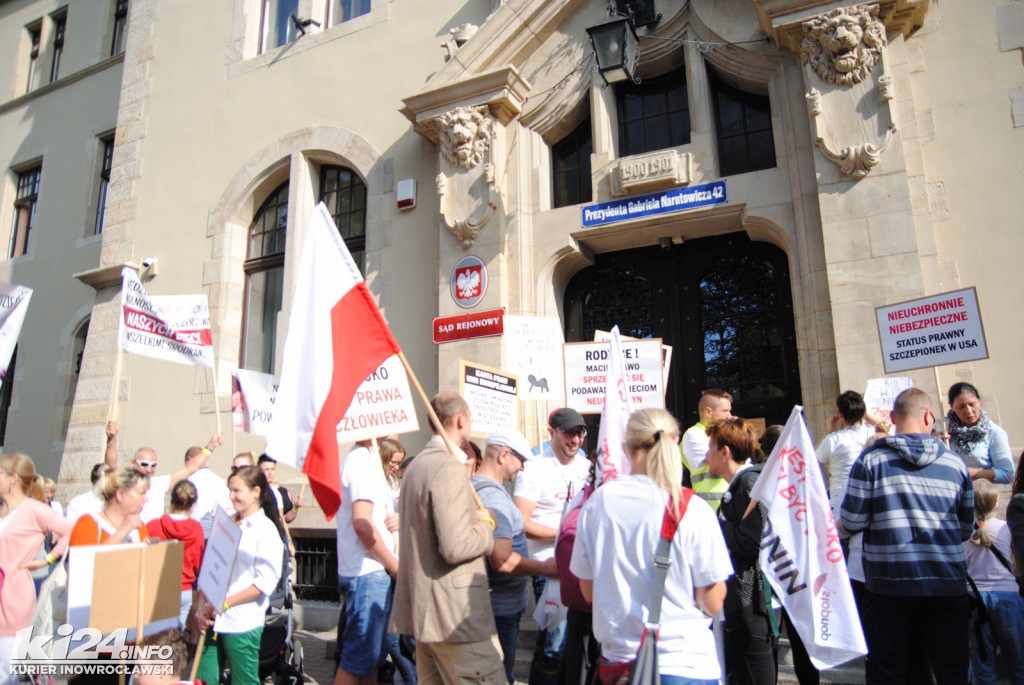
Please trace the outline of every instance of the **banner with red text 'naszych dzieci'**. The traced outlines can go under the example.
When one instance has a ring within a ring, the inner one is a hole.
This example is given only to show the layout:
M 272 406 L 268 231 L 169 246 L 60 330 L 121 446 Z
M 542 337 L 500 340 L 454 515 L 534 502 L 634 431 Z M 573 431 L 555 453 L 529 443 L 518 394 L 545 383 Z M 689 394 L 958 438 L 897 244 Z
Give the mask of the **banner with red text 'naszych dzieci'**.
M 210 367 L 214 367 L 214 359 L 208 301 L 205 295 L 149 296 L 134 270 L 126 267 L 122 270 L 123 282 L 121 312 L 119 324 L 119 347 L 128 352 L 173 362 Z

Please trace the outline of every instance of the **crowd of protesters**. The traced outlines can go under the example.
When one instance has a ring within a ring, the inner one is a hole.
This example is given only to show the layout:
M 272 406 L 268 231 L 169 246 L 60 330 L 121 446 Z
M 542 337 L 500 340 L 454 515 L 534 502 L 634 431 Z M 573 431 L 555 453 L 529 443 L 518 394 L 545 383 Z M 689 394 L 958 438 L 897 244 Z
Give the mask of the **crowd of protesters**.
M 424 449 L 413 455 L 393 435 L 357 443 L 341 462 L 342 504 L 337 516 L 338 578 L 341 600 L 336 653 L 336 685 L 371 685 L 388 659 L 395 667 L 395 683 L 513 682 L 517 633 L 532 590 L 539 630 L 529 677 L 530 685 L 625 684 L 652 623 L 658 623 L 658 674 L 663 685 L 727 682 L 731 685 L 770 685 L 777 682 L 780 625 L 789 635 L 800 685 L 816 685 L 819 677 L 796 630 L 766 582 L 759 560 L 768 513 L 751 494 L 782 427 L 770 426 L 759 436 L 752 422 L 732 415 L 732 397 L 724 390 L 708 390 L 700 397 L 698 423 L 684 431 L 665 410 L 638 410 L 628 420 L 623 447 L 632 470 L 598 486 L 593 460 L 583 454 L 587 423 L 573 408 L 556 409 L 548 418 L 548 440 L 534 449 L 514 427 L 492 432 L 481 448 L 471 440 L 472 416 L 467 402 L 454 393 L 439 393 L 430 404 L 439 424 Z M 996 683 L 996 654 L 1001 654 L 1013 683 L 1024 683 L 1024 606 L 1017 571 L 1024 556 L 1024 481 L 1015 470 L 1006 433 L 990 420 L 973 385 L 959 382 L 949 389 L 945 432 L 937 427 L 931 397 L 912 387 L 897 398 L 890 417 L 874 416 L 858 392 L 844 391 L 817 450 L 868 646 L 866 683 Z M 210 632 L 198 661 L 201 680 L 217 683 L 229 663 L 232 683 L 256 683 L 264 615 L 294 552 L 286 527 L 302 503 L 276 483 L 276 461 L 268 455 L 237 454 L 227 483 L 205 465 L 224 437 L 218 433 L 203 447 L 188 448 L 184 466 L 169 476 L 156 476 L 157 452 L 141 447 L 126 465 L 117 464 L 117 425 L 110 424 L 105 462 L 93 470 L 94 489 L 71 500 L 63 516 L 51 483 L 37 476 L 32 460 L 19 454 L 0 456 L 0 683 L 8 682 L 14 635 L 32 623 L 39 580 L 74 547 L 176 539 L 184 545 L 179 626 Z M 214 607 L 194 590 L 214 510 L 219 506 L 235 518 L 243 533 L 224 606 Z M 149 640 L 174 645 L 175 670 L 183 676 L 188 656 L 177 633 Z M 999 484 L 1012 483 L 1005 522 L 999 516 Z

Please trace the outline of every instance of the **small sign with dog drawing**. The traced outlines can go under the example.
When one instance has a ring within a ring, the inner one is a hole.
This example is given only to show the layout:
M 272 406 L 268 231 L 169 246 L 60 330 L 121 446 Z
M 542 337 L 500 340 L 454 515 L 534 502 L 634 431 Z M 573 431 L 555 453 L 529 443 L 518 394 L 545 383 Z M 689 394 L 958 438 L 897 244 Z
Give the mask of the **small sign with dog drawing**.
M 558 317 L 516 315 L 505 317 L 504 343 L 505 349 L 505 367 L 521 379 L 520 401 L 538 400 L 563 402 L 565 397 L 563 380 L 564 376 L 562 354 L 563 337 L 561 323 Z

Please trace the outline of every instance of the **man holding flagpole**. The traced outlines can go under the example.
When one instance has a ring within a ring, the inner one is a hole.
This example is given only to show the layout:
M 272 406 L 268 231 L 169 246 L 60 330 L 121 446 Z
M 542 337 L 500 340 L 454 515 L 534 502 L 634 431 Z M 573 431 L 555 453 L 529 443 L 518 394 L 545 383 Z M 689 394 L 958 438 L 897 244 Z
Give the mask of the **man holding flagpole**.
M 495 521 L 488 510 L 477 509 L 467 469 L 446 449 L 445 440 L 436 433 L 409 465 L 404 476 L 399 507 L 401 552 L 392 615 L 391 633 L 412 634 L 417 640 L 417 674 L 420 685 L 457 685 L 470 681 L 497 685 L 507 682 L 490 599 L 484 555 L 493 552 Z M 471 431 L 471 411 L 464 399 L 455 393 L 441 392 L 430 401 L 449 442 L 458 445 L 469 439 Z
M 935 424 L 931 398 L 921 389 L 911 388 L 898 395 L 891 415 L 898 434 L 880 439 L 852 465 L 841 509 L 841 526 L 849 533 L 864 532 L 863 548 L 866 594 L 862 611 L 870 657 L 866 669 L 866 684 L 907 682 L 912 643 L 924 646 L 938 684 L 969 682 L 969 618 L 971 610 L 962 542 L 970 539 L 974 522 L 972 482 L 964 462 L 930 434 Z

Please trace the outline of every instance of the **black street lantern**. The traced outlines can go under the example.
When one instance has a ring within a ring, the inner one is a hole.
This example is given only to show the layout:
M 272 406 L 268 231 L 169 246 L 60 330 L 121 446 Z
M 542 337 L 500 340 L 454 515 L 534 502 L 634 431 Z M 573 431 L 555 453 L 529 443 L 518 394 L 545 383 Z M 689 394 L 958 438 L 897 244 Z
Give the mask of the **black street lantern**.
M 635 71 L 638 55 L 638 38 L 630 19 L 621 16 L 587 29 L 599 71 L 606 84 L 630 80 L 637 82 Z

